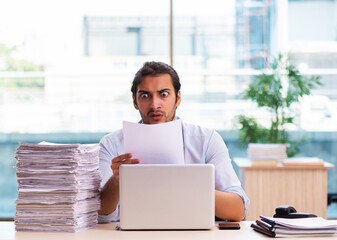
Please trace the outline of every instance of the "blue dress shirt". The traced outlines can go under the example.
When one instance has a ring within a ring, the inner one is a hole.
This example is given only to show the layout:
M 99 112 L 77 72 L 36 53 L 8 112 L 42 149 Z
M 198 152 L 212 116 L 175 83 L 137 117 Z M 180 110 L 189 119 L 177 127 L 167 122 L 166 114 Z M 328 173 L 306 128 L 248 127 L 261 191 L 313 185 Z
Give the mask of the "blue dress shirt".
M 215 189 L 219 191 L 237 193 L 242 199 L 245 206 L 245 212 L 247 211 L 249 204 L 249 200 L 241 186 L 241 184 L 233 168 L 227 147 L 222 138 L 216 131 L 205 128 L 195 125 L 189 124 L 182 122 L 183 139 L 184 147 L 184 153 L 185 163 L 190 164 L 213 164 L 215 167 Z M 124 154 L 123 137 L 122 129 L 120 129 L 103 137 L 100 142 L 100 161 L 99 166 L 102 179 L 101 187 L 105 185 L 112 175 L 111 164 L 111 160 L 118 155 Z M 117 208 L 114 212 L 108 215 L 99 215 L 98 222 L 104 222 L 119 221 L 119 209 Z

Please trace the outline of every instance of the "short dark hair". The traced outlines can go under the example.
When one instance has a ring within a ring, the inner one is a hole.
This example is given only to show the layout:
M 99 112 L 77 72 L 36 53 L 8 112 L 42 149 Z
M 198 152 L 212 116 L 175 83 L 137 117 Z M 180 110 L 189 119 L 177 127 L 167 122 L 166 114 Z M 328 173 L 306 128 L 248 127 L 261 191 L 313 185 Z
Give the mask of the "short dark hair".
M 132 83 L 131 91 L 134 98 L 136 97 L 137 89 L 138 85 L 140 84 L 144 77 L 149 76 L 155 76 L 161 74 L 169 74 L 171 77 L 172 83 L 175 91 L 176 97 L 177 99 L 178 94 L 178 90 L 179 92 L 181 86 L 179 77 L 177 73 L 174 69 L 174 68 L 167 64 L 162 62 L 158 62 L 153 61 L 149 62 L 145 62 L 142 68 L 137 71 L 139 72 L 136 73 Z

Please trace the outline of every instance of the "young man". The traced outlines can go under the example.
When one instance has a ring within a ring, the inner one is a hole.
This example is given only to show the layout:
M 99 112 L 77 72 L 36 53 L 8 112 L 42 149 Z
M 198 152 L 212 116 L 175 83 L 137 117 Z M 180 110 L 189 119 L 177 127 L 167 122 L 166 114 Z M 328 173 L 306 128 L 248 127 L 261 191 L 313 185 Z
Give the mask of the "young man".
M 195 163 L 214 164 L 215 168 L 215 215 L 220 218 L 236 221 L 242 220 L 249 204 L 249 201 L 233 169 L 226 145 L 219 134 L 215 131 L 204 128 L 194 125 L 182 123 L 182 127 L 184 143 L 184 151 L 185 163 Z M 164 63 L 158 62 L 146 62 L 143 66 L 136 74 L 131 87 L 134 107 L 139 111 L 141 118 L 140 124 L 158 124 L 176 120 L 176 110 L 181 101 L 180 82 L 178 75 L 172 67 Z M 122 164 L 137 164 L 142 160 L 133 158 L 131 154 L 123 152 L 123 134 L 122 130 L 118 130 L 103 137 L 100 143 L 101 148 L 100 153 L 100 169 L 102 178 L 101 203 L 101 208 L 99 211 L 99 222 L 119 221 L 119 211 L 118 207 L 119 197 L 119 166 Z

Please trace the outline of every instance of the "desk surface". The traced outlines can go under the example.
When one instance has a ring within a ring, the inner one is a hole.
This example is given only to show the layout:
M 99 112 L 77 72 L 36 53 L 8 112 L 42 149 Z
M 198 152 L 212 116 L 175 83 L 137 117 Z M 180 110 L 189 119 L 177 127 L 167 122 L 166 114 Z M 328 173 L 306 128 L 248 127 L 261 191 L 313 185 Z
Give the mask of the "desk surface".
M 324 165 L 320 166 L 317 166 L 308 164 L 308 165 L 303 164 L 299 165 L 285 166 L 281 164 L 279 165 L 272 166 L 266 165 L 252 165 L 252 163 L 249 159 L 245 158 L 235 158 L 234 161 L 239 168 L 246 169 L 273 169 L 280 170 L 299 169 L 330 169 L 334 168 L 334 165 L 330 163 L 324 161 Z
M 239 239 L 237 240 L 248 239 L 252 240 L 259 239 L 265 239 L 270 237 L 268 237 L 256 232 L 250 228 L 251 221 L 245 221 L 240 223 L 242 229 L 238 230 L 220 230 L 215 226 L 212 230 L 174 231 L 119 231 L 115 230 L 116 223 L 102 224 L 97 225 L 95 228 L 76 233 L 63 233 L 41 232 L 16 232 L 15 227 L 13 222 L 0 222 L 0 240 L 47 240 L 67 240 L 74 239 L 79 240 L 110 239 L 117 240 L 121 239 L 126 240 L 132 239 L 143 240 L 149 240 L 153 239 L 168 240 L 176 239 L 181 240 L 190 240 L 209 239 L 207 240 L 217 239 L 221 240 L 228 239 Z M 336 239 L 336 237 L 326 237 L 322 238 L 305 238 L 308 239 L 322 239 L 326 240 L 331 239 Z M 300 239 L 298 238 L 286 238 L 289 239 Z

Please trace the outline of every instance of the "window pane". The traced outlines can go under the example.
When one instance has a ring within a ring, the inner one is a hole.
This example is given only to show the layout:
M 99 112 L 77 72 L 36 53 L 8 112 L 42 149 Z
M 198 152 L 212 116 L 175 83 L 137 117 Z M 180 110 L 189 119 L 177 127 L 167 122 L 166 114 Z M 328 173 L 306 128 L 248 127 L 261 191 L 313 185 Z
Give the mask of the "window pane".
M 71 143 L 78 142 L 83 143 L 98 142 L 103 135 L 122 126 L 122 120 L 139 121 L 139 116 L 132 104 L 130 87 L 135 73 L 145 60 L 157 60 L 169 62 L 169 1 L 144 0 L 140 1 L 134 0 L 112 1 L 108 0 L 58 1 L 30 0 L 9 0 L 1 1 L 0 12 L 0 217 L 13 217 L 15 211 L 16 183 L 14 154 L 19 142 L 36 142 L 45 141 Z
M 249 82 L 251 75 L 256 73 L 251 69 L 268 67 L 268 58 L 271 52 L 270 35 L 270 28 L 273 23 L 270 16 L 273 6 L 272 2 L 256 1 L 224 1 L 218 0 L 202 1 L 183 0 L 174 2 L 174 66 L 179 70 L 182 80 L 182 92 L 184 99 L 179 114 L 190 121 L 197 121 L 202 125 L 218 129 L 234 129 L 233 120 L 235 116 L 252 109 L 251 105 L 240 98 L 242 92 Z
M 145 61 L 154 59 L 169 62 L 169 2 L 149 0 L 139 2 L 128 0 L 116 5 L 107 0 L 72 2 L 65 1 L 49 2 L 38 0 L 28 1 L 6 1 L 0 9 L 0 41 L 5 51 L 10 52 L 6 58 L 0 58 L 0 70 L 5 71 L 20 70 L 29 71 L 18 77 L 12 74 L 16 79 L 7 79 L 3 74 L 1 81 L 0 101 L 6 104 L 12 104 L 11 108 L 5 109 L 10 113 L 2 112 L 0 128 L 2 132 L 50 132 L 107 131 L 120 126 L 122 119 L 138 119 L 137 113 L 132 107 L 131 103 L 130 84 L 136 71 Z M 40 71 L 33 74 L 32 70 Z M 159 8 L 154 13 L 153 8 Z M 123 104 L 129 106 L 124 108 Z
M 305 156 L 320 156 L 325 160 L 336 164 L 337 160 L 331 146 L 335 146 L 336 141 L 326 139 L 335 139 L 337 116 L 337 2 L 333 0 L 293 0 L 288 1 L 264 0 L 245 0 L 229 1 L 213 0 L 197 2 L 190 0 L 174 1 L 174 65 L 180 74 L 182 85 L 182 103 L 178 113 L 185 120 L 203 125 L 211 128 L 232 130 L 236 128 L 235 117 L 241 114 L 255 117 L 263 122 L 269 122 L 270 115 L 268 111 L 259 109 L 253 104 L 242 99 L 242 92 L 248 85 L 254 75 L 260 72 L 253 69 L 262 68 L 269 68 L 271 59 L 280 52 L 289 50 L 291 55 L 291 62 L 305 75 L 319 75 L 323 85 L 313 91 L 313 96 L 304 99 L 294 109 L 297 125 L 289 130 L 320 132 L 322 139 L 308 133 L 308 143 L 302 145 L 301 154 Z M 329 191 L 337 193 L 337 171 L 331 170 L 329 176 Z M 232 155 L 238 155 L 246 156 L 245 152 L 236 153 L 231 145 Z M 231 141 L 231 137 L 224 139 L 227 143 Z

